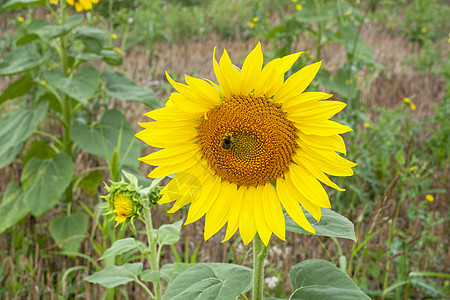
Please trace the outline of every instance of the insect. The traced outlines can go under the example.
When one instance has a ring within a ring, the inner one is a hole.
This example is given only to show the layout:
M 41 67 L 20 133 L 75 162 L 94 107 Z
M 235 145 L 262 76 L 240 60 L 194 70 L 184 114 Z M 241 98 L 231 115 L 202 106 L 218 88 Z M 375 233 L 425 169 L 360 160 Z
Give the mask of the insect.
M 226 150 L 230 149 L 231 145 L 231 135 L 226 136 L 223 140 L 222 144 L 222 148 Z

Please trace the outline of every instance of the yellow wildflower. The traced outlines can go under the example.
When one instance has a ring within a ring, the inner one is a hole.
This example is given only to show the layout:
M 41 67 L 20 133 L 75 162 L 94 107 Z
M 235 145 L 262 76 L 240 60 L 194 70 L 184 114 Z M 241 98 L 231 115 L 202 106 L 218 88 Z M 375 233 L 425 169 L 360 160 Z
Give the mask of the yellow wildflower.
M 427 194 L 426 196 L 426 200 L 429 202 L 433 202 L 434 201 L 434 197 L 430 194 Z
M 297 11 L 301 11 L 302 9 L 302 5 L 298 4 L 295 6 L 295 8 Z

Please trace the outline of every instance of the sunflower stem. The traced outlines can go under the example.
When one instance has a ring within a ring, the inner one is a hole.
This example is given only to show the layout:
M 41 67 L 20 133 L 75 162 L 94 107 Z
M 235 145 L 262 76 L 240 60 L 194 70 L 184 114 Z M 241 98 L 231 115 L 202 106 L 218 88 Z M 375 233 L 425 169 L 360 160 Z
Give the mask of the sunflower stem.
M 264 284 L 263 286 L 264 276 L 264 261 L 267 255 L 267 248 L 262 241 L 258 234 L 256 234 L 253 240 L 253 289 L 252 300 L 263 300 L 263 290 Z
M 157 239 L 156 235 L 152 233 L 153 227 L 151 216 L 151 208 L 150 204 L 149 199 L 144 199 L 144 207 L 143 209 L 144 213 L 144 217 L 149 247 L 149 252 L 146 256 L 150 263 L 151 270 L 155 271 L 159 271 L 159 267 L 156 247 Z M 161 300 L 161 288 L 159 280 L 158 282 L 154 282 L 154 286 L 155 298 L 157 300 Z

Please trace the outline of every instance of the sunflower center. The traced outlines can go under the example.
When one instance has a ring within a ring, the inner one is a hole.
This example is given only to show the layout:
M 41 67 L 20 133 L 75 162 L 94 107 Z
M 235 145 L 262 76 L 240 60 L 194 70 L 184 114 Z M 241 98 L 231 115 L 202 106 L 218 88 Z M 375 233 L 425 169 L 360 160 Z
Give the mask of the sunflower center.
M 274 181 L 287 171 L 296 147 L 296 127 L 286 117 L 286 113 L 282 111 L 281 106 L 264 97 L 256 97 L 252 95 L 234 95 L 229 98 L 224 98 L 222 103 L 209 111 L 200 119 L 200 125 L 198 131 L 198 139 L 203 156 L 212 170 L 224 179 L 239 185 L 254 186 Z

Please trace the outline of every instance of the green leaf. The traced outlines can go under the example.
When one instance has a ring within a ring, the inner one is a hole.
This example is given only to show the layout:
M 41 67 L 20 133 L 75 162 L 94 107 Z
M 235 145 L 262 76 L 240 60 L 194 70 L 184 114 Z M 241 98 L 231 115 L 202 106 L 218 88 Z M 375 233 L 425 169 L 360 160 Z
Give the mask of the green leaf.
M 102 30 L 96 28 L 88 27 L 82 27 L 80 28 L 79 28 L 76 34 L 75 39 L 82 40 L 85 45 L 85 52 L 100 53 L 100 52 L 103 48 L 105 41 L 105 32 Z
M 52 39 L 59 37 L 66 34 L 72 30 L 77 26 L 82 23 L 83 19 L 84 19 L 82 14 L 77 14 L 68 18 L 63 25 L 54 25 L 47 21 L 48 20 L 40 19 L 32 20 L 28 26 L 28 30 L 27 34 L 19 39 L 16 43 L 18 45 L 24 44 L 29 42 L 38 38 L 42 40 L 47 42 Z
M 23 218 L 30 212 L 29 208 L 24 204 L 23 197 L 24 196 L 23 191 L 15 182 L 10 182 L 7 187 L 5 192 L 4 192 L 2 200 L 0 204 L 0 234 L 19 222 Z
M 35 157 L 39 159 L 49 159 L 55 156 L 56 155 L 56 151 L 51 147 L 50 147 L 48 143 L 44 141 L 35 141 L 30 147 L 30 148 L 23 158 L 23 162 L 24 166 L 32 157 Z
M 318 259 L 312 259 L 300 263 L 291 268 L 289 275 L 293 289 L 293 292 L 289 299 L 331 299 L 354 300 L 370 299 L 366 294 L 362 292 L 358 286 L 340 269 L 330 262 Z
M 12 75 L 22 73 L 36 68 L 42 64 L 47 60 L 48 56 L 41 57 L 37 49 L 36 45 L 32 43 L 14 48 L 8 54 L 4 56 L 0 62 L 0 76 Z
M 106 258 L 110 257 L 114 257 L 121 254 L 128 252 L 132 250 L 137 250 L 139 245 L 139 243 L 133 238 L 126 238 L 118 240 L 117 241 L 113 243 L 111 247 L 107 249 L 104 253 L 99 259 L 100 260 L 106 259 Z
M 132 167 L 137 167 L 139 164 L 137 158 L 140 157 L 140 146 L 135 137 L 134 136 L 134 130 L 131 126 L 128 121 L 122 113 L 116 110 L 109 110 L 104 113 L 99 123 L 91 127 L 83 124 L 73 125 L 71 132 L 71 139 L 81 148 L 87 152 L 100 157 L 107 158 L 107 157 L 111 158 L 114 150 L 118 145 L 119 136 L 121 133 L 121 140 L 119 162 Z M 131 147 L 127 155 L 126 151 L 131 144 Z
M 58 246 L 64 251 L 73 252 L 77 252 L 86 234 L 88 227 L 88 219 L 87 215 L 81 212 L 77 212 L 77 213 L 66 216 L 59 217 L 51 219 L 49 227 L 50 234 L 56 243 L 59 243 L 63 241 L 68 240 Z
M 2 5 L 0 8 L 1 9 L 13 9 L 27 6 L 32 5 L 46 6 L 46 0 L 11 0 Z
M 24 143 L 20 143 L 18 144 L 13 146 L 9 148 L 4 150 L 0 155 L 0 168 L 2 168 L 10 164 L 17 156 L 22 150 L 24 145 Z
M 252 282 L 252 270 L 243 266 L 231 264 L 210 263 L 206 264 L 196 264 L 179 275 L 169 285 L 163 297 L 163 300 L 184 300 L 205 299 L 228 300 L 235 300 L 238 295 L 249 290 Z
M 26 94 L 34 87 L 35 83 L 30 75 L 31 74 L 26 74 L 17 80 L 11 83 L 4 91 L 0 96 L 0 104 L 6 101 L 7 100 L 16 98 L 22 96 Z
M 366 57 L 372 58 L 376 57 L 372 49 L 361 37 L 358 32 L 352 27 L 348 25 L 342 25 L 336 33 L 336 37 L 335 41 L 343 45 L 347 53 L 353 54 L 355 55 L 359 54 Z
M 102 182 L 104 178 L 104 174 L 102 172 L 96 171 L 91 171 L 88 175 L 82 178 L 78 186 L 79 188 L 84 189 L 87 193 L 91 195 L 95 195 L 97 193 L 97 189 Z
M 135 81 L 129 78 L 123 73 L 108 70 L 103 73 L 104 80 L 106 83 L 105 92 L 110 96 L 119 99 L 132 100 L 143 103 L 153 108 L 157 108 L 161 106 L 159 102 L 159 99 L 155 93 L 151 89 L 142 87 L 138 85 Z
M 351 76 L 343 69 L 339 69 L 333 77 L 329 76 L 328 71 L 323 71 L 319 72 L 317 78 L 324 87 L 338 94 L 345 99 L 353 98 L 356 94 L 358 90 L 358 83 L 356 79 Z
M 46 115 L 48 107 L 48 102 L 42 102 L 34 109 L 19 109 L 4 115 L 2 119 L 0 119 L 0 142 L 0 168 L 1 168 L 9 164 L 21 150 L 23 145 L 22 143 L 34 132 L 40 121 L 44 119 Z
M 100 82 L 100 74 L 96 68 L 92 67 L 87 67 L 75 73 L 72 78 L 68 78 L 63 75 L 60 68 L 56 68 L 49 71 L 44 71 L 44 76 L 48 83 L 52 86 L 66 94 L 72 98 L 84 104 L 87 104 L 89 99 L 93 96 Z
M 108 64 L 114 66 L 118 66 L 122 65 L 123 61 L 123 56 L 117 52 L 112 49 L 103 49 L 100 53 L 101 57 L 102 55 L 102 60 L 106 62 Z
M 157 234 L 158 235 L 157 240 L 160 245 L 170 245 L 176 243 L 180 238 L 180 233 L 183 221 L 183 219 L 172 224 L 165 224 L 156 230 Z
M 142 271 L 143 267 L 142 263 L 129 263 L 119 266 L 109 266 L 102 270 L 84 278 L 87 281 L 93 283 L 97 283 L 105 287 L 110 288 L 125 284 L 129 282 L 137 280 L 139 278 L 137 277 Z
M 172 264 L 166 264 L 160 269 L 161 277 L 162 278 L 169 283 L 173 281 L 175 278 L 186 270 L 196 265 L 197 264 L 185 263 L 176 263 Z
M 145 272 L 144 270 L 140 276 L 141 280 L 141 281 L 152 282 L 159 282 L 161 278 L 161 273 L 158 271 L 149 270 L 145 270 Z
M 350 239 L 356 242 L 356 238 L 353 223 L 343 216 L 338 213 L 326 208 L 321 208 L 322 214 L 320 222 L 318 222 L 314 219 L 310 213 L 303 209 L 306 217 L 316 231 L 315 235 L 320 236 L 336 237 L 341 238 Z M 296 223 L 292 219 L 286 212 L 285 214 L 286 226 L 286 230 L 295 233 L 313 235 L 313 234 L 307 231 L 302 228 Z
M 25 166 L 21 176 L 21 180 L 24 191 L 24 196 L 25 202 L 31 210 L 32 214 L 37 217 L 50 210 L 53 206 L 57 204 L 59 198 L 70 183 L 73 176 L 74 166 L 72 159 L 67 153 L 59 153 L 51 159 L 42 160 L 37 158 L 31 158 Z

